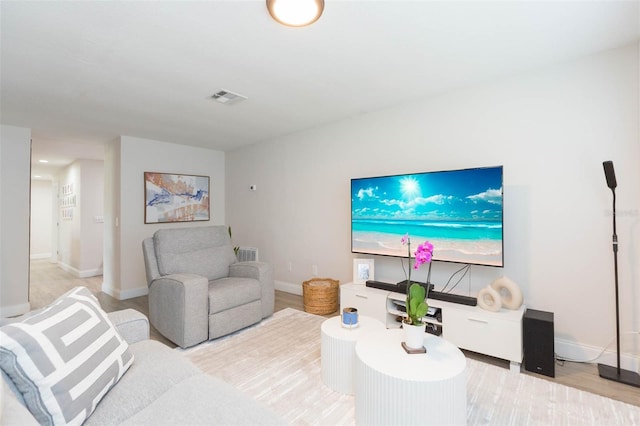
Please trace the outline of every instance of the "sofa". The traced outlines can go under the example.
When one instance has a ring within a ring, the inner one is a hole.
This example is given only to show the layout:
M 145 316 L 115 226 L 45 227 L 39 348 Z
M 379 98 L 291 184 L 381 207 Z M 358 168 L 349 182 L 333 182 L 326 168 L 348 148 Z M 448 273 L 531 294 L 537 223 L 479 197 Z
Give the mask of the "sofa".
M 221 380 L 203 373 L 177 350 L 171 349 L 160 342 L 149 340 L 149 323 L 146 316 L 132 309 L 105 314 L 124 342 L 132 360 L 129 367 L 114 385 L 104 394 L 92 413 L 88 413 L 87 419 L 76 416 L 76 420 L 51 421 L 50 424 L 66 423 L 92 425 L 110 425 L 119 424 L 142 425 L 182 424 L 186 425 L 209 424 L 231 425 L 236 424 L 285 424 L 282 420 L 267 408 Z M 39 423 L 26 405 L 25 399 L 5 370 L 5 361 L 11 358 L 3 353 L 0 425 L 26 425 Z M 34 314 L 30 314 L 14 320 L 9 325 L 15 325 L 26 320 Z M 4 345 L 9 334 L 0 333 L 3 340 L 0 344 Z M 40 423 L 48 423 L 46 417 Z M 2 326 L 0 332 L 8 327 Z M 104 313 L 97 312 L 98 317 Z
M 157 230 L 152 237 L 144 239 L 142 245 L 148 288 L 150 322 L 162 335 L 183 348 L 226 335 L 256 323 L 273 314 L 275 297 L 273 270 L 270 264 L 255 261 L 237 262 L 227 226 L 207 226 Z

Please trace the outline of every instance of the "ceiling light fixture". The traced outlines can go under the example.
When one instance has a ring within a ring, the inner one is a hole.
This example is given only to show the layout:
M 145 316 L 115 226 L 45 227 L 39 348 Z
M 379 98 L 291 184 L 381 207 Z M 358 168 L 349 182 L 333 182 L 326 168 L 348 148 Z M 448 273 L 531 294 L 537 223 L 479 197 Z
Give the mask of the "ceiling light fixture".
M 283 25 L 293 27 L 301 27 L 309 25 L 313 23 L 319 19 L 323 12 L 324 6 L 324 0 L 266 0 L 267 8 L 273 19 Z
M 41 163 L 48 163 L 48 160 L 42 159 L 38 161 Z

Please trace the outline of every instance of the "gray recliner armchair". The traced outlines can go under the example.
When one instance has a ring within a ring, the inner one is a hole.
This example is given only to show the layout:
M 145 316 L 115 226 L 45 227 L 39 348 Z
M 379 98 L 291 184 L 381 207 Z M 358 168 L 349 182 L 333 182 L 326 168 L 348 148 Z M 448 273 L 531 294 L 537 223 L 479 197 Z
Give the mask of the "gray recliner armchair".
M 209 339 L 215 339 L 256 323 L 273 314 L 275 301 L 273 270 L 269 264 L 255 261 L 237 262 L 226 226 L 210 226 L 159 230 L 150 238 L 145 239 L 142 244 L 149 290 L 149 318 L 152 325 L 167 338 L 183 348 L 195 345 Z

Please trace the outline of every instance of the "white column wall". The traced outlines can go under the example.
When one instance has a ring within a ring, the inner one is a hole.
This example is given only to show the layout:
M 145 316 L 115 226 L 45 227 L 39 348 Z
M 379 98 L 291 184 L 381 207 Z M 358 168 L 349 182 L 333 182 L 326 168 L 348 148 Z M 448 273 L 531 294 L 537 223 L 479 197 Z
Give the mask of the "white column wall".
M 29 205 L 31 129 L 5 125 L 0 125 L 0 317 L 15 316 L 29 311 L 29 218 L 30 214 Z
M 105 145 L 104 170 L 104 214 L 105 218 L 104 227 L 104 254 L 103 277 L 102 291 L 103 291 L 117 298 L 120 298 L 121 264 L 121 240 L 119 223 L 120 217 L 120 208 L 121 204 L 120 195 L 121 145 L 120 138 L 118 138 Z

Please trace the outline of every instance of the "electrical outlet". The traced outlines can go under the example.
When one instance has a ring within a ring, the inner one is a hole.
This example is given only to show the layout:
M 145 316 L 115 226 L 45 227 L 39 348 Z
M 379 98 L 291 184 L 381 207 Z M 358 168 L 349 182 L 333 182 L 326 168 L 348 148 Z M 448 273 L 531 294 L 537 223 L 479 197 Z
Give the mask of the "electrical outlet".
M 313 276 L 317 276 L 318 274 L 318 269 L 317 265 L 312 265 L 312 274 Z
M 292 272 L 292 263 L 290 260 L 288 263 L 288 272 Z

